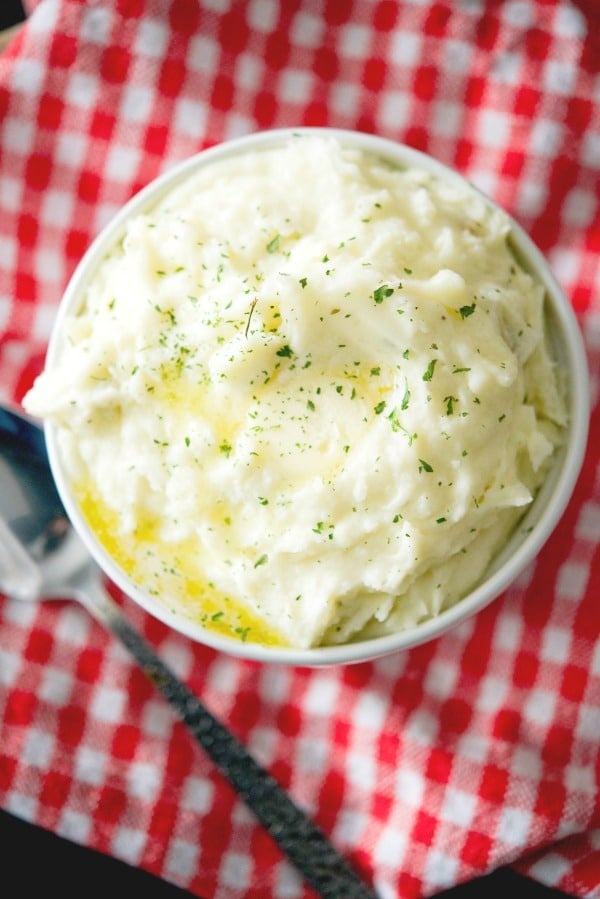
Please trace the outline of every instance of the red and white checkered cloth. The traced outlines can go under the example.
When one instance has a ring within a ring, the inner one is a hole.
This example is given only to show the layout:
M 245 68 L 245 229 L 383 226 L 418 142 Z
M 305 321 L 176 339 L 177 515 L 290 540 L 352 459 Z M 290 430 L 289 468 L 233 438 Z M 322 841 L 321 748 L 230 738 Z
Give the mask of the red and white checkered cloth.
M 441 2 L 376 0 L 201 0 L 39 0 L 29 5 L 30 18 L 0 60 L 0 395 L 19 401 L 40 369 L 55 311 L 68 277 L 91 240 L 132 193 L 183 157 L 230 137 L 278 125 L 323 124 L 375 132 L 425 150 L 465 174 L 516 217 L 545 253 L 579 315 L 589 357 L 594 408 L 588 452 L 575 494 L 555 532 L 535 562 L 512 588 L 474 619 L 424 646 L 370 664 L 315 670 L 266 666 L 225 657 L 170 632 L 121 596 L 127 614 L 176 670 L 311 814 L 384 899 L 425 897 L 506 864 L 577 896 L 600 896 L 600 546 L 600 416 L 597 403 L 600 365 L 600 6 L 596 0 L 526 0 Z M 119 645 L 80 608 L 70 603 L 20 604 L 0 597 L 0 805 L 15 814 L 211 899 L 309 897 L 311 893 Z

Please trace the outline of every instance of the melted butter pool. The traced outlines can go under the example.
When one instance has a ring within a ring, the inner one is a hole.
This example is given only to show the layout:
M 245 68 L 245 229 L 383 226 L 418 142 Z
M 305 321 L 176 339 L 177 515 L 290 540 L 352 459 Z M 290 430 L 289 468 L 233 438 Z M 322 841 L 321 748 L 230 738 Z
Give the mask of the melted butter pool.
M 133 582 L 175 613 L 217 634 L 240 641 L 272 646 L 288 646 L 279 633 L 237 601 L 221 592 L 212 584 L 204 579 L 195 562 L 195 545 L 193 539 L 176 543 L 166 542 L 160 538 L 158 521 L 150 516 L 139 520 L 134 537 L 129 539 L 119 533 L 118 513 L 103 502 L 96 491 L 89 484 L 80 484 L 74 490 L 84 517 L 106 551 Z

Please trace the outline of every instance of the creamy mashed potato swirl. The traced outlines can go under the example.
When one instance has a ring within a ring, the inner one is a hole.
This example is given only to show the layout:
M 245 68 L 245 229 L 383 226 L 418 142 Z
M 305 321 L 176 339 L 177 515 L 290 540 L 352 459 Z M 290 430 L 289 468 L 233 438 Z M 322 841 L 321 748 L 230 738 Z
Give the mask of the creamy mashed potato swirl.
M 403 170 L 328 137 L 300 136 L 281 146 L 215 162 L 199 170 L 149 211 L 131 218 L 121 241 L 99 266 L 80 309 L 65 322 L 62 348 L 56 363 L 42 373 L 25 399 L 26 409 L 57 422 L 63 455 L 84 508 L 98 534 L 137 583 L 192 618 L 249 640 L 271 640 L 302 648 L 390 633 L 419 623 L 460 600 L 477 581 L 537 492 L 566 425 L 565 404 L 546 334 L 543 287 L 524 271 L 510 250 L 508 218 L 468 188 L 416 169 Z

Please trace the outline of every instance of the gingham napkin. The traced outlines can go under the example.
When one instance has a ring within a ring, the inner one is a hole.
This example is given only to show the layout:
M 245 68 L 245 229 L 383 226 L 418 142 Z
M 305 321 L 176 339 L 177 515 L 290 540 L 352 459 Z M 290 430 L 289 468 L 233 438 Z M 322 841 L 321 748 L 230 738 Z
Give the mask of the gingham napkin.
M 41 367 L 54 313 L 69 275 L 93 237 L 131 194 L 169 166 L 208 145 L 257 129 L 304 124 L 332 125 L 374 132 L 410 144 L 459 169 L 516 217 L 546 254 L 578 314 L 589 355 L 594 409 L 587 455 L 574 497 L 546 547 L 515 585 L 478 616 L 424 646 L 370 664 L 315 670 L 265 666 L 224 657 L 171 633 L 120 595 L 128 618 L 315 819 L 378 892 L 388 899 L 423 897 L 506 864 L 577 896 L 600 896 L 599 740 L 600 736 L 600 519 L 598 379 L 600 350 L 600 221 L 600 9 L 595 0 L 528 0 L 440 2 L 197 0 L 41 0 L 29 4 L 29 20 L 0 60 L 0 391 L 3 399 L 20 400 Z M 24 605 L 0 597 L 0 805 L 19 816 L 211 899 L 309 897 L 311 893 L 119 645 L 74 603 Z

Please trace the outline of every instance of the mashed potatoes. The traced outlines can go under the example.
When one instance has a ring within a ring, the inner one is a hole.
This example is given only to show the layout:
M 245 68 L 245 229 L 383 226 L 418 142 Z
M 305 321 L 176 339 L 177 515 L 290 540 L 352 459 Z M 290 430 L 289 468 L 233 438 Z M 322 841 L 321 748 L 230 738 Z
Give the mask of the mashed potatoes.
M 282 146 L 212 163 L 176 188 L 148 213 L 131 219 L 122 240 L 99 267 L 80 310 L 66 321 L 60 357 L 38 379 L 24 402 L 29 412 L 54 419 L 60 429 L 60 445 L 83 509 L 101 539 L 136 583 L 192 618 L 239 638 L 304 647 L 348 641 L 410 627 L 460 600 L 477 581 L 534 496 L 562 434 L 567 415 L 545 331 L 543 288 L 522 269 L 509 248 L 509 220 L 471 190 L 418 170 L 401 170 L 326 137 L 303 135 Z

